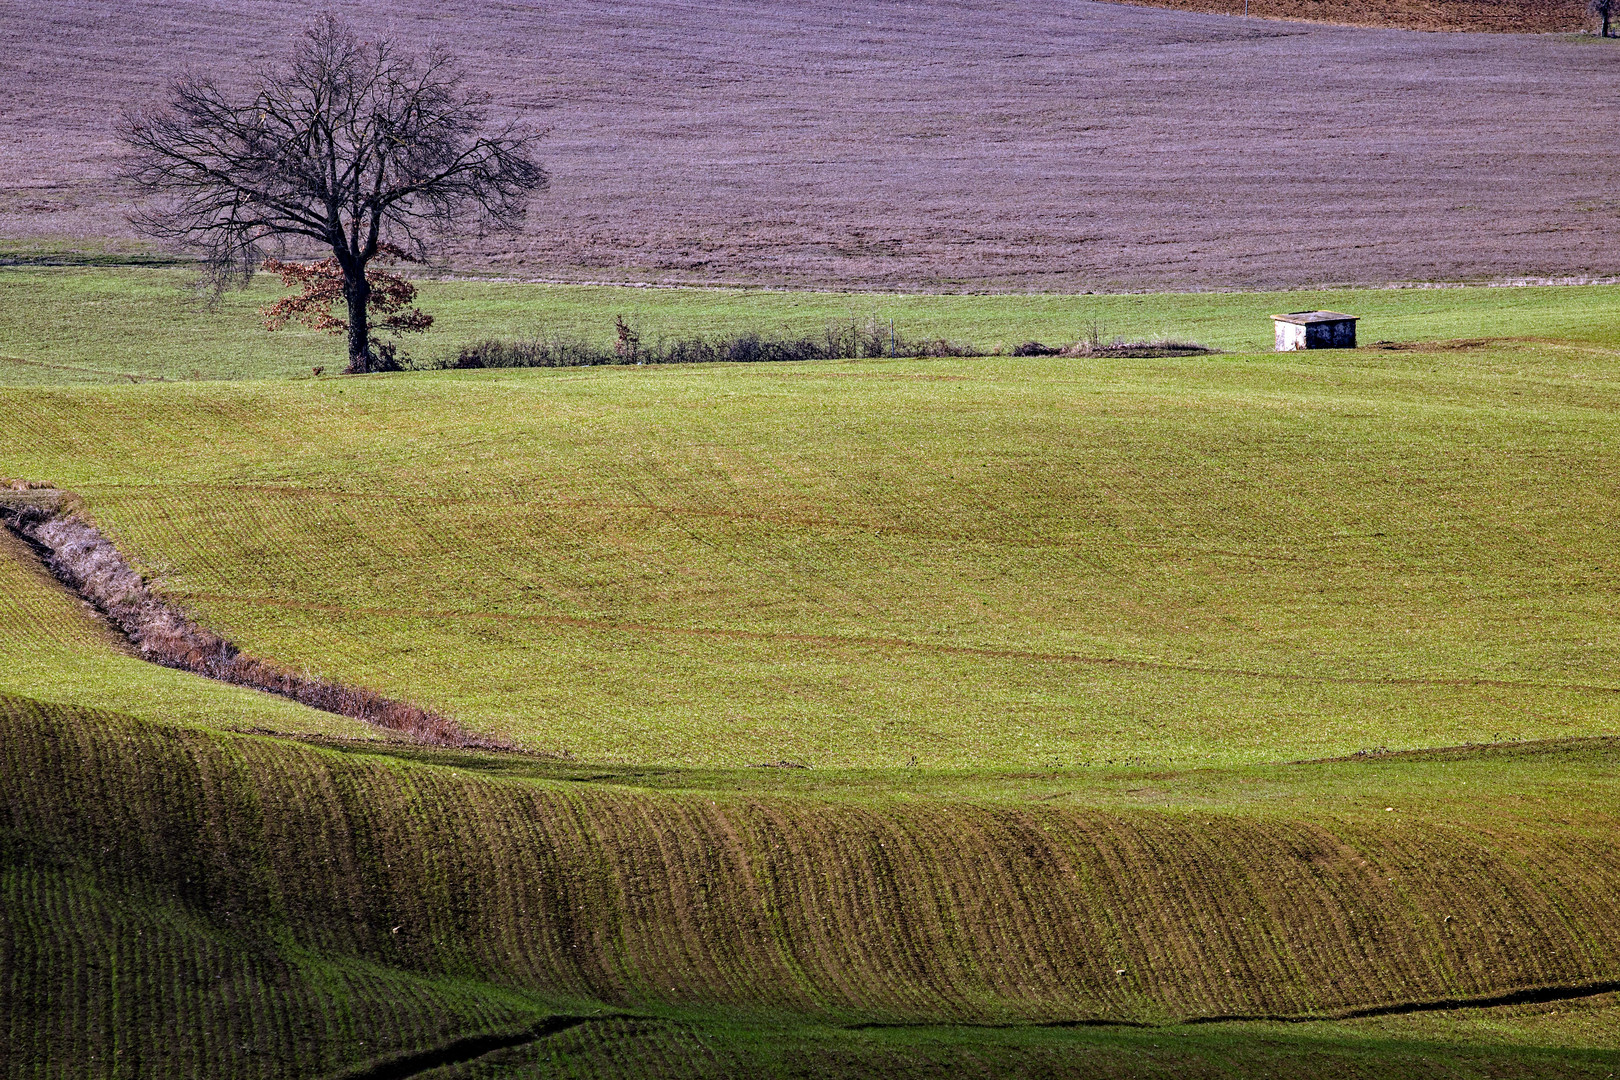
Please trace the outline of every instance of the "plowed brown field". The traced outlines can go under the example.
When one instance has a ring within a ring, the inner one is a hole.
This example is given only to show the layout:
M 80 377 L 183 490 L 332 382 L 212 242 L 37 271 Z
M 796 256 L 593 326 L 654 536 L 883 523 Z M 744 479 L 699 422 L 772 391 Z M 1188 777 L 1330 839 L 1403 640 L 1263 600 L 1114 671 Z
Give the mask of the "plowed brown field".
M 1548 37 L 1420 34 L 1050 0 L 987 8 L 937 0 L 897 5 L 737 0 L 700 4 L 551 3 L 459 8 L 403 0 L 346 5 L 346 12 L 411 42 L 441 39 L 463 55 L 503 107 L 550 131 L 546 157 L 556 181 L 521 238 L 468 242 L 450 253 L 456 265 L 524 276 L 945 289 L 1203 289 L 1332 283 L 1611 275 L 1620 259 L 1620 225 L 1611 191 L 1620 151 L 1606 131 L 1614 109 L 1612 46 Z M 96 6 L 47 0 L 4 6 L 0 34 L 0 236 L 126 235 L 123 197 L 110 182 L 117 110 L 156 97 L 167 79 L 187 66 L 236 78 L 283 50 L 309 8 L 244 0 Z M 1502 8 L 1434 3 L 1435 19 Z

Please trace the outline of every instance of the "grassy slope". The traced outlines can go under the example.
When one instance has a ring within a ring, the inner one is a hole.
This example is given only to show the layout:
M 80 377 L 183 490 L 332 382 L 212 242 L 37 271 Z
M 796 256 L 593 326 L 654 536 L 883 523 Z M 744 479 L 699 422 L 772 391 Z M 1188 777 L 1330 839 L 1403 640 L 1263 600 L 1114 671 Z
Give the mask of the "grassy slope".
M 7 897 L 0 932 L 8 951 L 0 1007 L 17 1059 L 54 1072 L 133 1075 L 310 1075 L 471 1030 L 510 1029 L 551 1013 L 631 1013 L 647 1021 L 599 1023 L 495 1060 L 504 1075 L 531 1075 L 522 1064 L 629 1069 L 639 1054 L 663 1065 L 731 1061 L 764 1075 L 890 1074 L 896 1062 L 995 1073 L 1268 1075 L 1284 1063 L 1337 1063 L 1353 1075 L 1492 1075 L 1601 1075 L 1616 1062 L 1609 1001 L 1506 1010 L 1459 1025 L 1429 1017 L 1276 1028 L 1253 1024 L 1176 1028 L 1175 1018 L 1226 1013 L 1295 1013 L 1609 979 L 1620 966 L 1620 923 L 1614 922 L 1614 748 L 1449 758 L 1449 784 L 1399 813 L 1319 807 L 1311 820 L 1253 810 L 1243 775 L 1197 777 L 1198 812 L 822 801 L 768 793 L 655 792 L 615 783 L 482 777 L 477 771 L 52 708 L 0 698 L 0 846 Z M 951 1023 L 1045 1021 L 1088 1017 L 1173 1023 L 1159 1032 L 971 1031 Z M 1464 793 L 1471 782 L 1502 783 L 1504 767 L 1522 791 L 1518 815 L 1504 815 Z M 1421 762 L 1361 762 L 1358 786 L 1384 793 L 1383 775 Z M 924 1029 L 857 1033 L 839 1026 L 860 1020 L 927 1020 Z M 1302 803 L 1322 795 L 1310 773 L 1273 778 Z
M 1569 290 L 1561 316 L 1513 321 L 1508 311 L 1541 295 L 1501 291 L 1500 331 L 1560 328 L 1561 340 L 1494 340 L 1476 348 L 1096 363 L 1004 358 L 574 372 L 445 373 L 383 379 L 24 390 L 0 393 L 0 472 L 69 486 L 168 592 L 253 650 L 450 710 L 467 724 L 596 761 L 731 765 L 790 760 L 828 766 L 1271 760 L 1496 739 L 1611 733 L 1616 730 L 1614 585 L 1616 368 L 1606 328 L 1583 332 L 1620 290 Z
M 424 1074 L 434 1080 L 524 1080 L 541 1077 L 621 1077 L 718 1078 L 736 1076 L 819 1078 L 861 1077 L 1039 1078 L 1224 1078 L 1295 1076 L 1467 1080 L 1504 1077 L 1609 1077 L 1618 1055 L 1602 1049 L 1573 1049 L 1564 1028 L 1539 1024 L 1549 1010 L 1508 1010 L 1499 1022 L 1519 1036 L 1552 1036 L 1545 1045 L 1413 1037 L 1393 1024 L 1361 1031 L 1350 1025 L 1274 1026 L 1240 1024 L 1141 1031 L 1110 1029 L 991 1029 L 942 1026 L 923 1030 L 852 1031 L 809 1024 L 753 1024 L 682 1016 L 652 1020 L 608 1020 L 589 1024 L 539 1044 L 495 1055 L 476 1064 Z M 1613 1002 L 1565 1007 L 1577 1029 L 1611 1032 L 1617 1013 Z M 1463 1019 L 1451 1012 L 1442 1016 L 1447 1024 Z

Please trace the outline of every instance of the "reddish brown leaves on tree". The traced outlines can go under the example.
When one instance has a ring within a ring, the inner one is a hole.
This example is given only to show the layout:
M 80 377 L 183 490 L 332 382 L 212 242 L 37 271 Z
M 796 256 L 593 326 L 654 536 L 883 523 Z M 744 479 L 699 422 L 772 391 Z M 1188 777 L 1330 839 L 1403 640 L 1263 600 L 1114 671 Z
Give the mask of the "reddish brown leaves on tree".
M 341 334 L 347 331 L 347 320 L 332 310 L 345 304 L 344 275 L 335 257 L 311 263 L 286 262 L 274 259 L 264 261 L 262 268 L 281 277 L 284 287 L 302 289 L 297 295 L 284 297 L 260 311 L 269 330 L 279 330 L 292 321 L 297 321 L 313 329 Z M 398 275 L 374 266 L 366 268 L 368 329 L 404 333 L 425 331 L 432 325 L 433 317 L 412 306 L 417 293 L 414 284 Z M 388 255 L 403 261 L 418 261 L 405 251 L 383 244 Z

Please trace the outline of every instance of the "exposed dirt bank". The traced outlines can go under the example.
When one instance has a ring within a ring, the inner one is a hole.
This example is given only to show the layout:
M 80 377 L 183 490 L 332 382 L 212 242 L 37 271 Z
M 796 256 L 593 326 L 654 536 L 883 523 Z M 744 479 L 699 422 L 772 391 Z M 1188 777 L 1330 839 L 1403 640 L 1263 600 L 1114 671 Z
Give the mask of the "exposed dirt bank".
M 230 683 L 273 693 L 321 710 L 357 719 L 431 745 L 507 749 L 502 745 L 468 734 L 452 719 L 369 690 L 296 673 L 272 661 L 248 656 L 226 639 L 202 627 L 153 594 L 143 579 L 101 531 L 74 512 L 72 494 L 51 489 L 0 492 L 0 522 L 32 545 L 55 576 L 107 618 L 145 660 Z

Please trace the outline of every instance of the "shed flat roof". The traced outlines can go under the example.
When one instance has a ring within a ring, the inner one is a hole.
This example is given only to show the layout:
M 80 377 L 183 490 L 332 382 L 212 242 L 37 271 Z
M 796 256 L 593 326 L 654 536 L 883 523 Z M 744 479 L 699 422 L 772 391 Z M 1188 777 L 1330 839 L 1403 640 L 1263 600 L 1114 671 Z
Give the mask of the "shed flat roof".
M 1357 321 L 1358 317 L 1336 312 L 1318 310 L 1314 311 L 1275 314 L 1270 317 L 1276 321 L 1297 324 L 1308 324 L 1324 322 L 1347 321 Z

